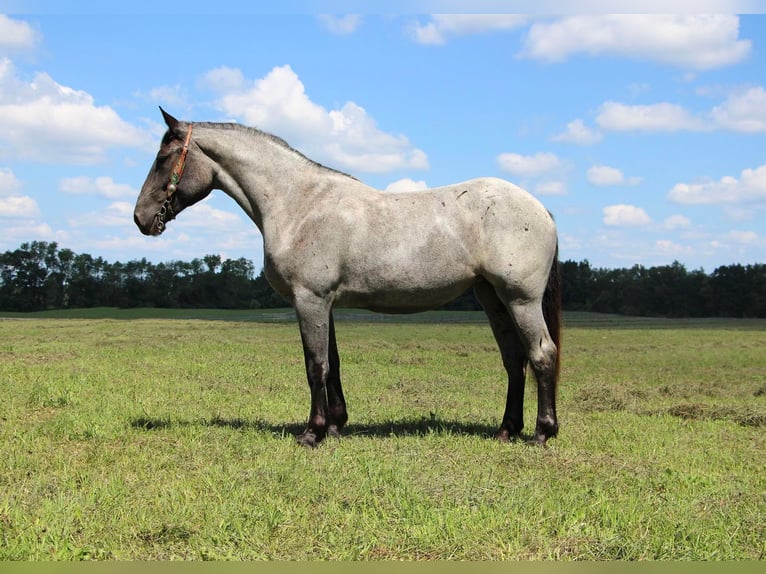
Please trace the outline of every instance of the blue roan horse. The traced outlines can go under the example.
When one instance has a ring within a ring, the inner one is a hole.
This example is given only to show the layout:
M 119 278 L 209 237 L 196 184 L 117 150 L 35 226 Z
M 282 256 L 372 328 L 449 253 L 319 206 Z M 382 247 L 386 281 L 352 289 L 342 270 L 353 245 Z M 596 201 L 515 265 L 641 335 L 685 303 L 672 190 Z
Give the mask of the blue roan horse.
M 162 111 L 168 129 L 136 203 L 134 220 L 144 235 L 160 235 L 171 219 L 218 188 L 230 195 L 256 224 L 263 236 L 265 275 L 275 290 L 294 305 L 300 329 L 311 396 L 311 407 L 306 430 L 297 437 L 300 443 L 314 447 L 327 435 L 338 435 L 348 418 L 340 378 L 340 366 L 332 314 L 333 306 L 364 308 L 386 313 L 411 313 L 440 307 L 472 286 L 488 317 L 509 378 L 505 413 L 496 437 L 503 441 L 518 436 L 523 427 L 523 401 L 526 366 L 530 364 L 538 384 L 538 412 L 533 442 L 542 444 L 559 431 L 555 407 L 560 345 L 560 305 L 556 227 L 550 213 L 526 191 L 501 179 L 483 178 L 429 190 L 406 193 L 388 193 L 375 190 L 354 178 L 311 161 L 277 137 L 237 124 L 181 122 Z

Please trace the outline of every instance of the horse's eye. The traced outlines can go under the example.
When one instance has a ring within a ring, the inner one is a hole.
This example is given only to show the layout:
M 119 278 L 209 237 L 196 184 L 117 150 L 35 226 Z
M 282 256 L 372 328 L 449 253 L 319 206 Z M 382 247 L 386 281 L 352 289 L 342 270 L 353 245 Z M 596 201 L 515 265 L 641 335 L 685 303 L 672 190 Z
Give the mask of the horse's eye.
M 154 169 L 155 173 L 162 173 L 167 163 L 168 156 L 157 156 L 156 160 L 155 158 Z

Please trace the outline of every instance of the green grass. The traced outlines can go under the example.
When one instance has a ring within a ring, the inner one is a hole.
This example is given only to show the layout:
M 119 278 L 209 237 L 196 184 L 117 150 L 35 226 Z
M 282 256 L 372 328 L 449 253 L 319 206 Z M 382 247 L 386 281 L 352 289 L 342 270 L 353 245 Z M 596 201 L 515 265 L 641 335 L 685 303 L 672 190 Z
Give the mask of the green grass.
M 583 314 L 566 315 L 565 350 L 559 399 L 561 434 L 544 450 L 519 443 L 499 444 L 489 438 L 501 417 L 505 388 L 502 366 L 488 327 L 476 314 L 431 314 L 396 319 L 339 312 L 338 335 L 351 420 L 344 437 L 307 451 L 293 440 L 309 412 L 299 335 L 290 311 L 119 311 L 102 309 L 0 322 L 0 559 L 362 559 L 763 560 L 766 556 L 766 443 L 766 321 L 633 319 Z M 535 391 L 529 383 L 526 402 L 527 429 L 534 427 Z

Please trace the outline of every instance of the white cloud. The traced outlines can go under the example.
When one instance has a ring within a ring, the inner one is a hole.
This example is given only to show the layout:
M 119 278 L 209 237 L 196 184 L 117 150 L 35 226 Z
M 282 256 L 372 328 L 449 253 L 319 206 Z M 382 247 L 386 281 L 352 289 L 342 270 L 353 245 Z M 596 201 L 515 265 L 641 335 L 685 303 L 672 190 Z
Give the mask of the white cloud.
M 26 22 L 12 19 L 0 13 L 0 51 L 6 51 L 29 50 L 35 47 L 39 40 L 39 34 Z
M 756 243 L 759 239 L 757 232 L 749 231 L 733 230 L 729 232 L 728 237 L 731 241 L 741 244 L 751 244 Z
M 251 83 L 244 81 L 241 86 L 235 87 L 236 73 L 231 70 L 212 70 L 214 76 L 224 76 L 232 82 L 232 89 L 226 89 L 217 104 L 226 112 L 242 119 L 247 123 L 262 129 L 274 131 L 279 136 L 289 140 L 318 138 L 333 131 L 334 126 L 330 115 L 325 109 L 311 101 L 305 91 L 305 87 L 290 66 L 276 67 L 263 78 Z
M 551 141 L 587 145 L 591 145 L 597 143 L 603 138 L 602 134 L 587 127 L 581 119 L 576 119 L 567 124 L 565 131 L 552 137 Z
M 688 256 L 693 254 L 694 250 L 692 247 L 679 244 L 670 240 L 658 240 L 654 243 L 656 255 L 657 254 L 664 257 L 672 257 L 677 258 L 683 256 Z
M 624 175 L 619 169 L 603 165 L 601 166 L 594 166 L 588 169 L 586 175 L 589 182 L 595 185 L 604 186 L 618 185 L 624 182 Z
M 604 216 L 603 221 L 605 225 L 615 227 L 629 227 L 644 226 L 651 223 L 651 219 L 645 211 L 641 208 L 636 206 L 623 204 L 618 204 L 604 207 L 603 212 Z
M 731 176 L 726 176 L 717 181 L 708 180 L 697 183 L 678 183 L 670 191 L 666 197 L 671 201 L 682 204 L 710 204 L 733 203 L 760 202 L 766 201 L 766 164 L 754 169 L 746 169 L 741 172 L 739 179 Z
M 333 34 L 340 35 L 349 35 L 356 31 L 362 22 L 362 16 L 358 14 L 351 14 L 343 16 L 338 16 L 327 14 L 321 14 L 316 16 L 323 27 Z
M 133 218 L 134 204 L 129 202 L 113 202 L 104 209 L 94 212 L 86 213 L 69 219 L 68 223 L 70 227 L 75 228 L 109 227 L 128 227 L 134 225 Z
M 524 177 L 533 177 L 542 175 L 556 170 L 562 168 L 562 162 L 555 154 L 548 152 L 539 152 L 533 155 L 523 155 L 515 153 L 504 153 L 499 155 L 497 159 L 499 165 L 502 170 L 511 174 Z
M 522 184 L 538 195 L 567 195 L 567 185 L 563 178 L 567 166 L 558 156 L 549 152 L 539 152 L 532 155 L 524 155 L 516 153 L 502 153 L 497 158 L 499 168 L 503 171 L 518 177 L 527 179 Z
M 188 261 L 195 254 L 220 254 L 223 259 L 244 256 L 251 259 L 262 251 L 262 239 L 255 226 L 250 225 L 246 228 L 212 230 L 209 234 L 201 229 L 187 229 L 182 218 L 171 223 L 173 232 L 168 232 L 159 237 L 147 237 L 140 234 L 118 232 L 110 236 L 102 232 L 96 237 L 88 241 L 89 249 L 95 248 L 102 252 L 107 250 L 120 260 L 132 258 L 138 253 L 145 255 L 151 253 L 162 261 L 177 260 Z
M 21 183 L 10 168 L 0 168 L 0 197 L 14 195 L 21 190 L 22 185 Z
M 663 102 L 645 105 L 630 105 L 612 101 L 608 101 L 601 105 L 595 122 L 604 130 L 617 131 L 673 132 L 682 131 L 709 131 L 724 130 L 743 133 L 766 133 L 766 91 L 761 85 L 744 89 L 736 90 L 729 94 L 726 100 L 706 113 L 696 115 L 680 105 L 667 102 Z
M 289 65 L 273 68 L 265 77 L 250 82 L 246 82 L 239 71 L 226 68 L 211 71 L 203 77 L 202 83 L 220 92 L 217 104 L 225 113 L 241 119 L 246 123 L 278 135 L 313 159 L 324 162 L 333 167 L 378 173 L 401 169 L 428 169 L 428 161 L 425 152 L 412 146 L 405 135 L 394 135 L 381 131 L 372 117 L 360 106 L 350 100 L 338 109 L 328 110 L 311 100 L 298 76 Z M 215 83 L 216 79 L 223 79 L 223 83 Z
M 31 197 L 18 194 L 23 186 L 21 181 L 18 179 L 10 168 L 0 168 L 0 218 L 7 220 L 24 219 L 33 219 L 39 216 L 40 212 L 37 201 Z M 8 234 L 10 225 L 8 221 L 4 221 L 2 227 L 2 234 Z
M 596 121 L 601 128 L 612 131 L 638 131 L 661 132 L 673 132 L 683 130 L 701 130 L 708 129 L 704 122 L 681 106 L 665 102 L 648 105 L 628 105 L 612 101 L 608 101 L 601 106 Z
M 684 229 L 691 227 L 691 220 L 687 217 L 683 215 L 677 214 L 669 217 L 664 220 L 663 224 L 663 228 L 667 230 Z
M 143 255 L 150 253 L 160 253 L 164 260 L 171 260 L 174 256 L 170 249 L 170 245 L 176 244 L 183 239 L 179 236 L 164 235 L 160 237 L 149 237 L 139 234 L 121 234 L 117 236 L 106 237 L 102 235 L 95 239 L 88 241 L 89 249 L 96 248 L 101 251 L 110 251 L 123 254 L 131 254 L 119 256 L 129 259 L 134 257 L 134 254 L 139 253 Z M 188 260 L 188 257 L 183 256 L 178 259 Z
M 52 228 L 47 224 L 43 223 L 38 223 L 32 220 L 21 220 L 17 221 L 11 220 L 3 223 L 3 232 L 0 236 L 0 250 L 12 250 L 17 248 L 21 243 L 29 241 L 47 241 L 54 240 L 63 244 L 67 238 L 67 234 L 63 232 L 54 232 Z
M 238 69 L 223 66 L 209 71 L 199 78 L 198 83 L 199 87 L 215 91 L 219 93 L 231 92 L 246 89 L 246 81 L 242 72 Z
M 75 195 L 97 195 L 108 199 L 131 198 L 137 197 L 139 191 L 127 184 L 119 184 L 113 181 L 111 177 L 104 176 L 93 178 L 86 176 L 78 176 L 80 177 L 65 178 L 60 181 L 59 188 L 65 193 Z
M 214 207 L 206 200 L 195 205 L 185 210 L 178 218 L 177 222 L 173 222 L 181 229 L 188 230 L 193 229 L 206 234 L 213 231 L 229 233 L 234 229 L 245 225 L 249 228 L 252 224 L 238 209 L 237 213 L 220 209 Z M 131 204 L 130 219 L 132 224 L 132 220 L 133 206 Z
M 424 180 L 416 181 L 409 178 L 404 178 L 391 183 L 387 186 L 384 191 L 397 193 L 400 192 L 416 191 L 428 189 L 428 187 Z
M 225 211 L 211 206 L 209 197 L 195 205 L 186 209 L 171 224 L 175 230 L 175 234 L 193 230 L 195 234 L 201 233 L 207 236 L 209 234 L 227 232 L 242 225 L 246 219 L 237 212 Z M 122 227 L 133 228 L 134 202 L 117 201 L 111 203 L 107 207 L 96 212 L 84 213 L 67 221 L 71 227 Z
M 60 85 L 45 73 L 37 73 L 31 82 L 18 77 L 12 62 L 8 58 L 0 60 L 0 158 L 4 155 L 25 160 L 48 162 L 91 163 L 102 160 L 111 147 L 154 147 L 150 137 L 144 132 L 122 120 L 114 110 L 107 106 L 97 106 L 88 93 Z
M 730 203 L 723 206 L 723 214 L 727 221 L 738 222 L 751 221 L 758 218 L 760 216 L 759 212 L 766 208 L 766 203 L 757 204 L 745 202 L 741 204 L 734 204 Z
M 411 34 L 414 40 L 421 44 L 439 45 L 446 43 L 448 39 L 454 37 L 503 30 L 512 30 L 523 26 L 529 21 L 529 16 L 514 14 L 434 14 L 426 24 L 416 23 L 411 30 Z
M 12 196 L 8 197 L 0 197 L 0 218 L 10 218 L 14 219 L 23 218 L 34 218 L 38 216 L 40 212 L 37 202 L 33 198 L 26 196 Z
M 549 180 L 547 181 L 542 181 L 536 184 L 534 188 L 535 195 L 567 195 L 567 188 L 565 182 L 558 180 Z
M 714 14 L 591 14 L 568 16 L 545 20 L 537 19 L 528 30 L 520 56 L 551 62 L 562 61 L 575 54 L 616 56 L 655 61 L 691 70 L 708 70 L 738 63 L 748 57 L 752 48 L 752 41 L 739 39 L 739 19 L 736 15 Z M 434 14 L 424 23 L 418 22 L 410 28 L 411 37 L 418 43 L 436 45 L 443 44 L 455 37 L 521 28 L 530 22 L 530 16 L 514 14 Z
M 716 126 L 722 129 L 727 129 L 738 132 L 752 133 L 759 132 L 766 132 L 766 91 L 761 85 L 742 92 L 731 94 L 724 103 L 713 108 L 711 115 Z
M 597 165 L 588 169 L 586 175 L 589 182 L 595 185 L 602 186 L 629 185 L 636 185 L 641 182 L 641 178 L 636 177 L 626 178 L 620 169 L 603 165 Z
M 705 70 L 734 64 L 743 60 L 750 54 L 752 43 L 748 40 L 739 40 L 739 18 L 732 15 L 643 14 L 613 14 L 609 15 L 579 15 L 538 22 L 532 25 L 525 40 L 522 56 L 553 62 L 562 61 L 575 54 L 620 56 L 655 61 L 692 70 Z
M 147 96 L 143 96 L 150 101 L 157 103 L 166 108 L 172 106 L 176 108 L 187 106 L 187 98 L 181 85 L 174 85 L 172 86 L 162 86 L 156 87 L 150 90 Z M 142 96 L 140 92 L 137 96 Z

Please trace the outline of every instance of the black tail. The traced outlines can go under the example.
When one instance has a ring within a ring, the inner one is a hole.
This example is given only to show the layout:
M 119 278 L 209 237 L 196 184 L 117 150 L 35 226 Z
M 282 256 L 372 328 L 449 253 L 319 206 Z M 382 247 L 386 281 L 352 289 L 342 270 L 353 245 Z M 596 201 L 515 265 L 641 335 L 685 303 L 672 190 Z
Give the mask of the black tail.
M 562 319 L 562 304 L 561 281 L 559 265 L 558 248 L 557 243 L 554 257 L 549 274 L 549 278 L 545 290 L 543 298 L 543 315 L 550 335 L 557 349 L 555 384 L 557 388 L 560 371 L 562 343 L 561 339 Z

